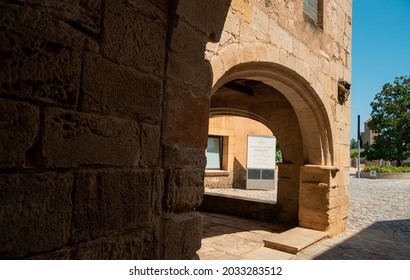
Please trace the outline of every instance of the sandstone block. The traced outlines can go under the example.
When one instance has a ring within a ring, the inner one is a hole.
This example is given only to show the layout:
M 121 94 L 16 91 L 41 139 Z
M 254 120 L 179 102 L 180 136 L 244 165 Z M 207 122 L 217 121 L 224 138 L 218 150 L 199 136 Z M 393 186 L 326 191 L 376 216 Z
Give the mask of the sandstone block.
M 170 82 L 167 86 L 165 99 L 166 107 L 164 113 L 163 134 L 162 143 L 167 144 L 172 143 L 202 148 L 206 147 L 208 131 L 210 101 L 210 97 L 200 90 L 188 86 Z M 183 128 L 181 129 L 174 129 L 176 128 Z
M 174 79 L 194 86 L 203 90 L 209 90 L 212 82 L 212 72 L 209 64 L 204 57 L 205 48 L 208 40 L 206 36 L 184 22 L 180 22 L 177 27 L 173 31 L 170 48 L 173 51 L 169 52 L 168 71 L 168 75 Z M 190 33 L 190 37 L 186 35 Z M 195 67 L 191 67 L 191 65 L 195 65 Z
M 328 211 L 326 210 L 329 209 L 330 201 L 329 203 L 329 198 L 325 196 L 315 195 L 309 194 L 311 195 L 301 194 L 300 193 L 299 199 L 299 203 L 301 207 L 304 207 L 314 209 L 319 209 L 324 211 Z
M 159 125 L 153 125 L 142 123 L 141 144 L 141 160 L 140 165 L 143 167 L 155 167 L 159 166 L 159 161 L 161 154 L 161 145 L 160 141 L 161 133 L 161 129 Z
M 163 151 L 164 163 L 164 167 L 174 167 L 178 168 L 193 167 L 201 168 L 205 169 L 206 163 L 205 148 L 194 148 L 181 145 L 169 144 L 171 145 L 164 145 Z
M 268 33 L 269 27 L 270 23 L 269 25 L 270 20 L 267 14 L 262 11 L 256 7 L 253 7 L 252 14 L 252 26 L 263 33 Z
M 215 42 L 219 41 L 220 35 L 223 28 L 226 16 L 229 9 L 230 4 L 231 0 L 210 0 L 206 1 L 198 0 L 183 0 L 179 1 L 176 12 L 178 16 L 184 19 L 191 25 L 197 28 L 206 34 L 206 35 L 210 40 Z
M 22 174 L 0 175 L 0 258 L 18 258 L 38 252 L 54 250 L 67 244 L 70 237 L 70 232 L 72 209 L 71 194 L 74 180 L 71 174 L 42 173 L 44 174 Z
M 61 19 L 77 28 L 83 28 L 89 32 L 98 33 L 100 29 L 101 0 L 91 0 L 87 1 L 79 0 L 65 0 L 61 1 L 47 0 L 25 0 L 24 2 L 28 4 L 32 4 L 43 9 L 52 16 L 56 18 Z
M 196 212 L 188 212 L 190 213 L 185 213 L 173 215 L 164 221 L 164 259 L 192 259 L 201 246 L 202 232 L 202 224 L 203 222 L 202 215 Z
M 43 165 L 47 168 L 66 168 L 93 165 L 124 166 L 134 166 L 138 165 L 140 157 L 140 132 L 138 124 L 133 121 L 126 120 L 105 116 L 105 117 L 50 108 L 45 111 L 45 127 L 42 142 L 42 157 Z
M 187 168 L 182 169 L 170 169 L 168 172 L 165 185 L 163 203 L 165 209 L 171 212 L 175 212 L 192 211 L 202 203 L 204 192 L 204 173 L 203 169 Z
M 232 0 L 231 6 L 232 10 L 238 12 L 242 14 L 243 20 L 249 23 L 251 22 L 252 18 L 252 12 L 251 7 L 248 0 Z
M 228 70 L 239 63 L 239 59 L 238 44 L 232 44 L 225 47 L 219 52 L 219 56 L 222 61 L 225 70 Z M 224 73 L 219 73 L 220 70 L 218 69 L 215 70 L 213 66 L 214 79 L 213 81 L 214 85 L 217 81 Z
M 146 3 L 149 0 L 127 2 L 114 0 L 106 1 L 104 19 L 103 40 L 102 49 L 105 55 L 110 59 L 125 65 L 131 65 L 142 70 L 159 75 L 163 74 L 165 54 L 166 26 L 166 14 L 158 8 L 156 10 L 154 5 Z
M 81 70 L 81 53 L 71 45 L 64 42 L 52 39 L 47 39 L 42 36 L 38 36 L 30 32 L 20 32 L 12 30 L 6 31 L 2 29 L 0 33 L 0 40 L 2 43 L 0 47 L 0 53 L 2 53 L 2 58 L 0 64 L 0 95 L 10 96 L 30 100 L 35 100 L 48 103 L 56 103 L 74 106 L 77 102 L 79 90 Z
M 158 123 L 161 118 L 162 103 L 161 98 L 163 94 L 162 89 L 162 81 L 152 76 L 143 74 L 131 69 L 113 63 L 94 54 L 89 53 L 85 56 L 83 82 L 84 99 L 82 109 L 86 112 L 100 112 L 113 114 L 118 113 L 131 116 L 140 120 L 153 123 Z
M 33 145 L 37 136 L 39 128 L 39 110 L 37 107 L 21 102 L 17 102 L 12 100 L 0 99 L 0 168 L 22 168 L 27 167 L 26 160 L 26 155 L 28 151 Z
M 74 205 L 71 238 L 73 242 L 76 242 L 93 239 L 116 232 L 120 232 L 148 225 L 152 222 L 154 216 L 161 213 L 161 208 L 163 188 L 163 177 L 161 171 L 140 171 L 106 170 L 97 172 L 78 172 L 76 175 L 76 187 L 73 196 Z
M 120 235 L 116 234 L 106 237 L 99 238 L 91 241 L 72 245 L 52 252 L 39 254 L 31 256 L 27 259 L 42 260 L 97 260 L 124 260 L 128 259 L 139 260 L 143 259 L 150 260 L 154 260 L 159 258 L 159 231 L 156 226 L 152 227 L 150 226 L 143 229 L 132 230 Z
M 152 260 L 159 259 L 158 233 L 146 228 L 147 229 L 134 230 L 127 234 L 119 235 L 114 235 L 111 237 L 105 237 L 84 244 L 80 244 L 75 250 L 72 250 L 71 259 L 112 260 Z

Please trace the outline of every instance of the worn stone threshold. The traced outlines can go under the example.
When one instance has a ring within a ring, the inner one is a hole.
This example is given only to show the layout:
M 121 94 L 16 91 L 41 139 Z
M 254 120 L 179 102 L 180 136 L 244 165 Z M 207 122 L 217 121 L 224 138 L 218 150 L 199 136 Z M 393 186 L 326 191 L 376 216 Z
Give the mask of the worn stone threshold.
M 296 255 L 298 252 L 315 243 L 329 236 L 326 232 L 308 229 L 299 227 L 294 228 L 284 232 L 268 238 L 264 240 L 264 245 L 269 248 L 277 250 Z
M 270 237 L 265 239 L 264 242 L 265 247 L 261 247 L 245 254 L 240 256 L 227 253 L 215 259 L 218 260 L 288 260 L 292 259 L 302 250 L 328 237 L 326 232 L 319 231 L 298 227 L 294 228 L 279 234 L 275 234 Z

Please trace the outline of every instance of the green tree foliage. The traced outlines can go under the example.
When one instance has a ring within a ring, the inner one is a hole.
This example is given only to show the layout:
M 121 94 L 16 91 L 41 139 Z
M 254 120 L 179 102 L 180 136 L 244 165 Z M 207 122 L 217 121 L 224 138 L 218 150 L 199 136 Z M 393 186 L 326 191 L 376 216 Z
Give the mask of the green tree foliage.
M 374 144 L 367 147 L 366 151 L 367 159 L 373 160 L 377 159 L 392 160 L 397 160 L 397 166 L 401 166 L 402 161 L 410 156 L 410 77 L 397 77 L 393 84 L 388 83 L 384 85 L 381 92 L 376 95 L 374 101 L 371 103 L 372 111 L 371 115 L 372 119 L 369 123 L 369 128 L 377 133 Z
M 350 148 L 352 149 L 356 149 L 357 147 L 357 142 L 353 137 L 350 142 Z

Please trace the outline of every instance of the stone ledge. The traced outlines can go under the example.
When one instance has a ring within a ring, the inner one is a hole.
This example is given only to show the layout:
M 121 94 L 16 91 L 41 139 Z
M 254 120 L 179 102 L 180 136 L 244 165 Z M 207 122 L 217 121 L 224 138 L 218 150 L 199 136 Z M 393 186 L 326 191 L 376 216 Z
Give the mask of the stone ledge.
M 230 171 L 218 170 L 206 170 L 205 173 L 205 177 L 227 177 L 229 176 L 231 172 Z
M 195 210 L 207 212 L 212 212 L 236 216 L 240 217 L 253 219 L 271 222 L 277 220 L 278 215 L 280 211 L 280 206 L 273 202 L 263 201 L 255 199 L 246 198 L 238 197 L 230 195 L 218 194 L 205 193 L 202 204 Z
M 376 174 L 376 178 L 370 177 L 370 172 L 361 172 L 360 174 L 361 178 L 380 179 L 395 179 L 410 180 L 410 173 L 378 173 Z

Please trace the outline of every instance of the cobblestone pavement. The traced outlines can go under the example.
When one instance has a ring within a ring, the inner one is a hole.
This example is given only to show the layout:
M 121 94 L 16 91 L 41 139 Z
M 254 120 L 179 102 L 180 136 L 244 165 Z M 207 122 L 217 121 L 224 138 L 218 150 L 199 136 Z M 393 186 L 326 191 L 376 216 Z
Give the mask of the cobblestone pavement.
M 344 259 L 348 260 L 361 259 L 380 259 L 384 260 L 389 259 L 410 259 L 410 180 L 405 180 L 359 179 L 352 177 L 349 188 L 350 202 L 350 209 L 348 223 L 348 229 L 344 232 L 334 237 L 322 241 L 300 252 L 294 259 Z M 259 199 L 272 200 L 276 200 L 276 193 L 272 191 L 224 190 L 206 190 L 212 192 L 229 193 L 230 195 L 245 196 Z

